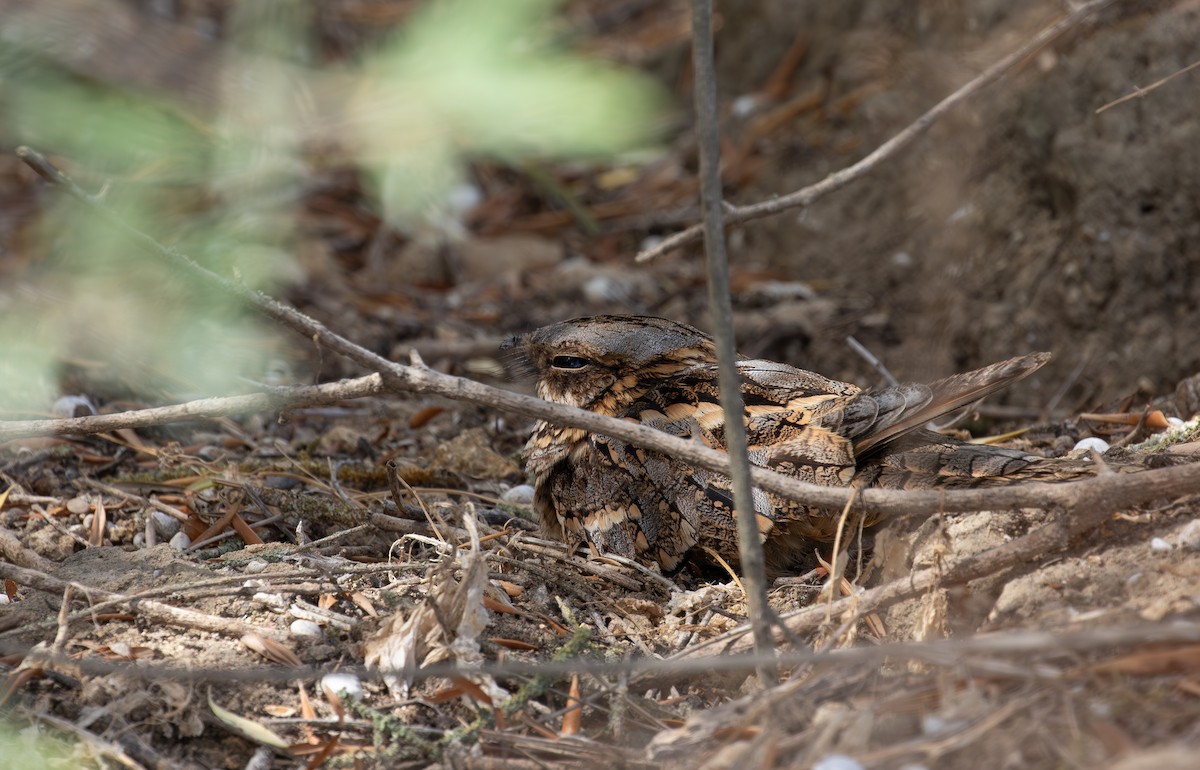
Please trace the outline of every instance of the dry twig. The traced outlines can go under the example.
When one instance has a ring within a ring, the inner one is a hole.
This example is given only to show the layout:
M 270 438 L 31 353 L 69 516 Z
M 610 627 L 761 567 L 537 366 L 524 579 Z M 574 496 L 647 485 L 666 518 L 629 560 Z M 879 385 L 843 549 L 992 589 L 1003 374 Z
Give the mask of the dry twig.
M 93 601 L 112 601 L 128 603 L 131 610 L 151 621 L 221 634 L 237 638 L 247 634 L 256 634 L 271 638 L 275 636 L 269 630 L 238 621 L 205 614 L 192 610 L 174 607 L 160 602 L 138 598 L 87 586 L 80 586 Z M 72 584 L 42 572 L 0 562 L 0 578 L 12 579 L 23 585 L 60 595 Z
M 1043 30 L 1015 51 L 1000 60 L 933 107 L 904 129 L 855 164 L 831 174 L 821 181 L 796 191 L 755 204 L 743 206 L 725 206 L 726 225 L 737 225 L 794 208 L 807 206 L 819 199 L 867 175 L 879 164 L 895 155 L 951 110 L 1019 66 L 1040 49 L 1115 1 L 1113 0 L 1093 0 L 1078 6 L 1069 14 Z M 701 224 L 692 226 L 668 237 L 637 255 L 636 261 L 645 262 L 701 239 L 705 227 Z
M 720 140 L 713 42 L 712 0 L 693 0 L 691 8 L 693 35 L 692 47 L 695 76 L 694 92 L 700 150 L 701 191 L 708 281 L 708 302 L 714 325 L 714 335 L 717 348 L 721 407 L 725 416 L 725 433 L 736 514 L 739 556 L 756 652 L 763 657 L 773 648 L 770 632 L 772 612 L 768 602 L 765 563 L 753 497 L 746 428 L 741 416 L 744 412 L 732 323 L 732 302 L 722 214 L 723 200 L 720 166 Z M 759 669 L 760 682 L 767 684 L 776 681 L 777 673 L 772 667 L 764 666 Z

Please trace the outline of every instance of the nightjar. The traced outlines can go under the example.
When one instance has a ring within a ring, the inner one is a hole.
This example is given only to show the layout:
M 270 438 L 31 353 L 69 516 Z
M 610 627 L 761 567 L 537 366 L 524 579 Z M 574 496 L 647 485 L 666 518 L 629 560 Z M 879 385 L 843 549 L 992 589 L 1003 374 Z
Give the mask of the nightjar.
M 763 360 L 739 359 L 751 462 L 819 485 L 892 487 L 969 486 L 993 480 L 1054 475 L 1043 458 L 1010 449 L 964 443 L 923 429 L 933 419 L 994 392 L 1040 368 L 1050 356 L 1039 352 L 924 385 L 908 384 L 869 391 L 795 367 Z M 535 486 L 535 505 L 547 534 L 571 544 L 588 543 L 594 550 L 634 558 L 670 573 L 707 546 L 733 565 L 739 553 L 729 477 L 609 437 L 539 421 L 527 446 L 527 465 Z M 724 450 L 724 418 L 719 402 L 715 345 L 708 335 L 685 324 L 651 316 L 613 315 L 579 318 L 541 328 L 503 343 L 536 373 L 538 395 L 547 400 L 638 422 Z M 839 512 L 814 508 L 756 489 L 754 501 L 769 571 L 781 572 L 820 541 L 832 540 Z

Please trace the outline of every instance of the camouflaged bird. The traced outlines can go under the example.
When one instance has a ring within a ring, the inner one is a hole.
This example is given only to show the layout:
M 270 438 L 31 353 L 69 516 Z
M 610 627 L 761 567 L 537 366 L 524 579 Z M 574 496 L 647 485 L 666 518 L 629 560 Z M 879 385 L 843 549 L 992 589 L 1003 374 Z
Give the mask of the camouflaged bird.
M 1020 451 L 962 442 L 922 429 L 929 421 L 996 391 L 1040 368 L 1050 356 L 1039 352 L 924 385 L 909 384 L 869 391 L 807 371 L 766 360 L 739 359 L 750 462 L 810 482 L 830 486 L 866 485 L 888 487 L 970 486 L 1000 479 L 1045 477 L 1047 460 Z M 535 486 L 535 505 L 547 533 L 559 540 L 659 565 L 664 572 L 676 571 L 694 549 L 710 548 L 732 564 L 737 562 L 737 539 L 729 477 L 586 430 L 539 422 L 527 446 L 527 464 Z M 716 353 L 712 338 L 691 326 L 656 317 L 623 315 L 580 318 L 544 327 L 504 343 L 537 374 L 537 392 L 543 399 L 649 425 L 672 435 L 699 440 L 713 448 L 725 450 L 724 421 L 718 395 Z M 832 540 L 838 515 L 755 489 L 754 500 L 769 571 L 783 571 L 819 541 Z

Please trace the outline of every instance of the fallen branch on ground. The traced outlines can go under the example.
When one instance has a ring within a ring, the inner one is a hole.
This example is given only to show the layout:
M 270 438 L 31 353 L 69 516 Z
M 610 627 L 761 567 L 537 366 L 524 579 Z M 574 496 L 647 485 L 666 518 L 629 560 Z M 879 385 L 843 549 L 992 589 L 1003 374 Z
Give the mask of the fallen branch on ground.
M 60 595 L 69 587 L 76 586 L 91 602 L 119 602 L 127 604 L 132 610 L 148 621 L 215 633 L 236 638 L 249 634 L 255 634 L 268 638 L 275 638 L 278 634 L 269 629 L 234 620 L 206 614 L 188 609 L 175 607 L 160 602 L 108 591 L 92 586 L 85 586 L 67 582 L 40 571 L 0 562 L 0 578 L 13 580 L 22 585 Z
M 384 393 L 383 381 L 377 374 L 313 386 L 284 387 L 253 394 L 206 398 L 169 406 L 74 418 L 0 422 L 0 441 L 37 436 L 53 436 L 77 434 L 91 434 L 197 420 L 209 420 L 228 416 L 294 409 L 322 405 Z

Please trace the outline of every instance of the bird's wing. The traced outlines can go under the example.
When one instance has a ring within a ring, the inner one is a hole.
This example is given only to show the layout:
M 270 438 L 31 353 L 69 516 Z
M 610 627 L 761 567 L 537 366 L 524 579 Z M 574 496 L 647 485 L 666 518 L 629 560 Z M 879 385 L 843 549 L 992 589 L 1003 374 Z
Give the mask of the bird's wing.
M 861 394 L 850 399 L 841 409 L 821 418 L 821 425 L 853 440 L 855 456 L 860 456 L 923 426 L 933 419 L 978 400 L 1011 384 L 1037 370 L 1049 360 L 1049 353 L 1037 353 L 1011 359 L 937 381 L 928 385 L 902 385 Z
M 905 384 L 864 393 L 855 386 L 776 362 L 753 360 L 738 361 L 747 420 L 747 436 L 751 451 L 761 450 L 762 465 L 825 483 L 848 483 L 856 458 L 924 426 L 929 421 L 999 390 L 1037 370 L 1049 360 L 1049 353 L 1037 353 L 1004 361 L 924 385 Z M 716 365 L 703 365 L 674 379 L 670 385 L 649 392 L 630 415 L 676 435 L 699 434 L 711 446 L 725 449 L 724 420 L 719 404 Z

